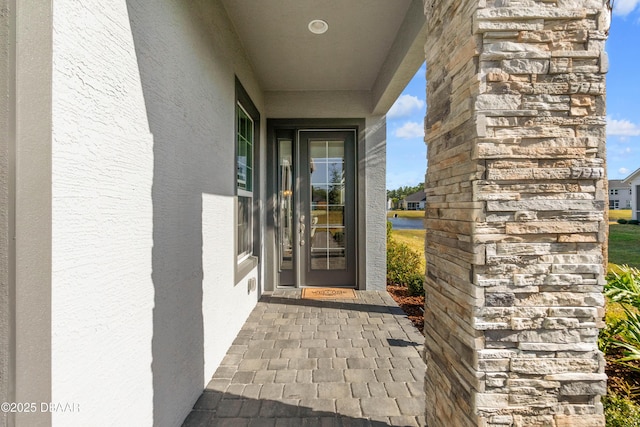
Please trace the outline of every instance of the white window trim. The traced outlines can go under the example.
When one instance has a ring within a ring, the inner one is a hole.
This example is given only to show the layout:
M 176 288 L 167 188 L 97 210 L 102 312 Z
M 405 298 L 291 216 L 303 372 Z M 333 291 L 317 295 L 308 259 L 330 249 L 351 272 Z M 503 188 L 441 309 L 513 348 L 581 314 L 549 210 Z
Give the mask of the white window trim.
M 261 114 L 236 76 L 234 111 L 235 122 L 234 127 L 234 138 L 233 142 L 235 147 L 234 168 L 235 191 L 233 208 L 234 238 L 235 274 L 235 284 L 244 283 L 245 279 L 259 266 L 261 257 L 260 232 L 259 228 L 263 222 L 256 211 L 261 195 L 261 186 L 259 180 L 260 172 Z M 250 119 L 252 126 L 251 187 L 251 191 L 239 188 L 237 165 L 238 161 L 238 124 L 239 114 L 244 114 Z M 251 201 L 251 206 L 248 213 L 251 221 L 248 232 L 251 243 L 247 251 L 237 254 L 242 249 L 246 249 L 239 240 L 238 232 L 241 226 L 238 221 L 240 197 L 248 197 Z
M 251 165 L 247 164 L 251 172 L 251 191 L 245 189 L 239 188 L 238 184 L 237 171 L 236 172 L 236 210 L 238 205 L 238 197 L 245 197 L 250 198 L 252 206 L 254 199 L 254 167 L 255 155 L 254 151 L 255 143 L 255 123 L 252 117 L 243 106 L 240 101 L 236 101 L 236 106 L 241 109 L 248 119 L 250 120 L 252 128 L 251 152 Z M 236 254 L 237 260 L 237 264 L 241 264 L 253 256 L 253 234 L 250 232 L 250 246 L 248 250 L 240 254 Z M 248 228 L 253 231 L 253 215 L 250 214 Z M 236 130 L 235 141 L 237 151 L 238 145 L 238 136 L 239 130 Z M 238 153 L 236 153 L 236 166 L 238 159 Z M 235 217 L 237 222 L 237 210 Z M 236 221 L 236 228 L 238 225 Z

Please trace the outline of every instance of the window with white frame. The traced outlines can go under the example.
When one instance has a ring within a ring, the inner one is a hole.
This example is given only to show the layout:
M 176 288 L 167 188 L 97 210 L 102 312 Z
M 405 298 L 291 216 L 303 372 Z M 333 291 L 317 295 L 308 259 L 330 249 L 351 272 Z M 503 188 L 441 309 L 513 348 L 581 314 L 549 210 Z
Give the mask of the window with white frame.
M 609 195 L 618 195 L 618 189 L 610 189 L 609 191 Z
M 609 200 L 609 209 L 619 209 L 619 200 Z
M 237 252 L 238 262 L 242 262 L 253 254 L 253 198 L 254 144 L 254 122 L 245 109 L 238 101 L 236 109 L 236 160 L 237 174 L 236 181 L 238 206 L 237 207 Z
M 259 175 L 260 153 L 259 145 L 260 125 L 260 113 L 238 79 L 236 78 L 235 117 L 235 182 L 236 187 L 235 194 L 236 200 L 234 224 L 236 229 L 235 238 L 236 257 L 235 280 L 236 284 L 241 283 L 244 278 L 258 265 L 260 248 L 259 241 L 261 221 L 256 208 L 260 195 Z

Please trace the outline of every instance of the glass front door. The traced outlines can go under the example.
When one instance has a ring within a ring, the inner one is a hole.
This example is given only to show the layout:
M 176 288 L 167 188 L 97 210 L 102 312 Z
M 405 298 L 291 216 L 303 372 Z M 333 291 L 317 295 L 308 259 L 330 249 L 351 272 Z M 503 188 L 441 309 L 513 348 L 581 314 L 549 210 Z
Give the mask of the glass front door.
M 301 286 L 355 286 L 356 255 L 355 240 L 355 131 L 300 131 L 276 134 L 277 166 L 277 196 L 275 230 L 279 284 Z

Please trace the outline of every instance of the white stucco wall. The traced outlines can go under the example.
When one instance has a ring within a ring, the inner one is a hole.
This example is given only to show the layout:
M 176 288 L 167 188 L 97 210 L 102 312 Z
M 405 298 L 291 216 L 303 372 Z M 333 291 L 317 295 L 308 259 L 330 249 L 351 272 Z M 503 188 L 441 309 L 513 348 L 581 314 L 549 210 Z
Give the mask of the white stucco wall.
M 386 290 L 386 167 L 386 116 L 368 116 L 366 120 L 365 143 L 365 152 L 361 159 L 360 169 L 363 170 L 364 180 L 364 195 L 361 188 L 361 195 L 365 200 L 365 211 L 360 219 L 365 221 L 366 227 L 366 240 L 360 240 L 361 245 L 365 245 L 366 251 L 365 268 L 366 274 L 365 281 L 367 290 Z
M 180 2 L 112 1 L 108 7 L 98 0 L 62 0 L 54 2 L 53 83 L 53 160 L 52 359 L 53 401 L 79 404 L 80 412 L 53 415 L 54 426 L 116 425 L 179 426 L 215 370 L 257 299 L 257 292 L 248 292 L 246 280 L 235 284 L 233 196 L 235 185 L 234 134 L 234 78 L 237 74 L 257 106 L 261 110 L 261 93 L 221 6 L 215 1 Z
M 125 2 L 114 2 L 108 9 L 96 2 L 58 1 L 54 7 L 53 84 L 53 196 L 52 359 L 53 401 L 78 404 L 81 412 L 54 415 L 54 425 L 89 425 L 96 420 L 110 420 L 114 423 L 148 425 L 153 416 L 152 398 L 151 341 L 153 334 L 152 311 L 154 303 L 154 289 L 151 277 L 153 237 L 153 208 L 151 194 L 153 178 L 153 138 L 149 129 L 137 61 Z

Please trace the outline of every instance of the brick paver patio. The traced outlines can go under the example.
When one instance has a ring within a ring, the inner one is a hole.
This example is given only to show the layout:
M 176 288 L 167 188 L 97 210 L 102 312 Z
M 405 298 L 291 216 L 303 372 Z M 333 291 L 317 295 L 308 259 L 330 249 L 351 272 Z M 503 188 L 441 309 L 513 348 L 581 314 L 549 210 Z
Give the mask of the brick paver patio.
M 425 365 L 421 357 L 424 339 L 386 292 L 357 291 L 358 299 L 324 300 L 300 299 L 300 290 L 279 290 L 264 295 L 251 314 L 188 418 L 182 427 L 230 426 L 424 426 L 425 399 L 424 386 Z

